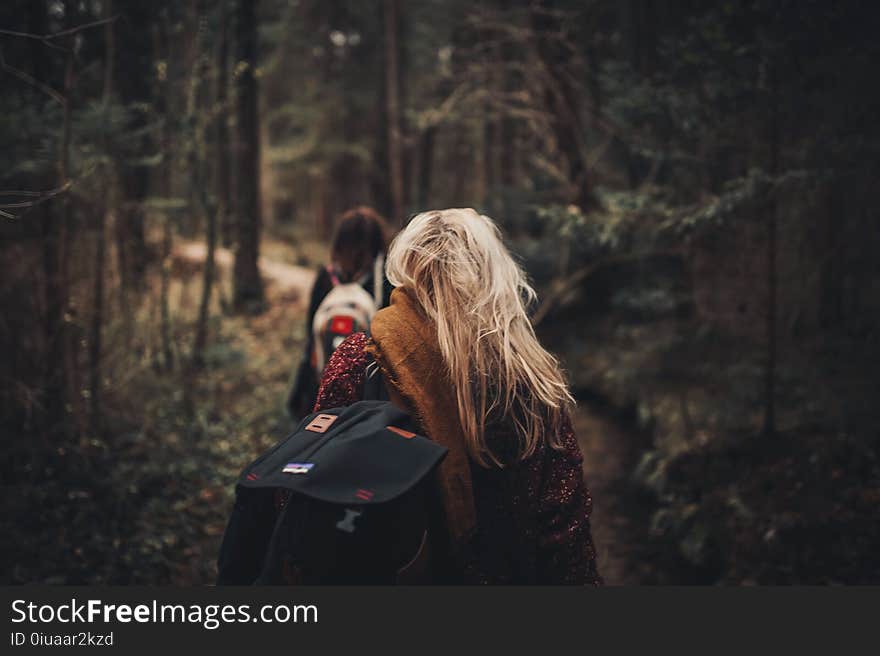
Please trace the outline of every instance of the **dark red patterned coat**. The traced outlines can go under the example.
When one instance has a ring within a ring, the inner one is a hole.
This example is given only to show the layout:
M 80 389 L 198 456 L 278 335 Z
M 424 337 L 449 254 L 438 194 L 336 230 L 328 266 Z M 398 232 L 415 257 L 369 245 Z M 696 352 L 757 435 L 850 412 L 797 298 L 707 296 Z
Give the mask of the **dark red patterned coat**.
M 569 419 L 565 420 L 562 437 L 563 450 L 541 445 L 531 458 L 503 468 L 485 468 L 475 464 L 471 466 L 477 517 L 477 531 L 470 549 L 471 557 L 466 567 L 465 580 L 472 583 L 600 584 L 589 521 L 592 501 L 583 477 L 582 456 Z M 314 411 L 351 404 L 361 399 L 366 369 L 370 357 L 364 350 L 367 340 L 363 333 L 358 333 L 345 340 L 333 354 L 324 373 Z M 502 434 L 493 436 L 499 445 L 513 442 Z

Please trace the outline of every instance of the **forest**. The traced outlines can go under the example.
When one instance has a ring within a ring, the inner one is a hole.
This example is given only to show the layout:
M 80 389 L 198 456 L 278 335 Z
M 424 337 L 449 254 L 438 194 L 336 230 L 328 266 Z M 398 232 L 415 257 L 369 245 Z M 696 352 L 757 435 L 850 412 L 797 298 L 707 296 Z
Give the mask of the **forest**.
M 355 205 L 373 206 L 395 230 L 422 209 L 472 207 L 496 219 L 539 294 L 531 319 L 544 345 L 560 358 L 579 405 L 574 420 L 594 501 L 592 523 L 601 572 L 608 584 L 699 584 L 746 585 L 880 583 L 880 95 L 880 10 L 869 0 L 717 0 L 10 0 L 0 5 L 0 266 L 0 462 L 2 466 L 1 583 L 210 585 L 239 470 L 291 429 L 283 404 L 304 343 L 309 293 L 339 215 Z

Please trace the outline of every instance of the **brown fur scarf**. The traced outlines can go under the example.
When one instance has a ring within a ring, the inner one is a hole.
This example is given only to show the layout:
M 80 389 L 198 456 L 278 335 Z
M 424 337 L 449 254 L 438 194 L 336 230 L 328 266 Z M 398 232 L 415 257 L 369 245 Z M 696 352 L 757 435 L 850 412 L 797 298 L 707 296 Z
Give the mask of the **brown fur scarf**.
M 393 400 L 396 392 L 426 435 L 449 450 L 439 469 L 440 488 L 450 536 L 454 544 L 463 544 L 474 530 L 476 519 L 469 459 L 459 419 L 457 403 L 438 344 L 436 330 L 406 289 L 398 288 L 392 292 L 390 305 L 377 312 L 371 324 L 371 338 L 366 348 L 378 364 L 390 388 Z

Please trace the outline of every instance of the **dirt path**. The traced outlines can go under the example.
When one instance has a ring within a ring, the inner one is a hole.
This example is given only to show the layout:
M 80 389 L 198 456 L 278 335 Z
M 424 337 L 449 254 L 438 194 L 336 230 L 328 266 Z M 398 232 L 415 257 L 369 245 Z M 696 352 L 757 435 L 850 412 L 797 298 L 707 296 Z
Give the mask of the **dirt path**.
M 268 282 L 278 287 L 278 291 L 285 295 L 289 294 L 295 298 L 302 299 L 303 304 L 307 303 L 313 282 L 315 278 L 315 271 L 309 268 L 288 264 L 264 256 L 259 258 L 258 264 L 263 278 Z M 206 259 L 207 249 L 205 242 L 195 241 L 178 241 L 173 250 L 173 257 L 177 262 L 186 264 L 199 269 Z M 215 262 L 220 271 L 227 274 L 232 271 L 234 263 L 234 254 L 228 248 L 218 247 L 215 252 Z
M 574 417 L 574 426 L 584 457 L 584 468 L 586 479 L 593 497 L 594 506 L 591 526 L 598 558 L 599 569 L 607 585 L 632 585 L 640 583 L 635 545 L 643 529 L 638 514 L 634 512 L 624 493 L 627 473 L 631 470 L 633 451 L 632 436 L 628 434 L 600 408 L 588 402 L 580 402 Z

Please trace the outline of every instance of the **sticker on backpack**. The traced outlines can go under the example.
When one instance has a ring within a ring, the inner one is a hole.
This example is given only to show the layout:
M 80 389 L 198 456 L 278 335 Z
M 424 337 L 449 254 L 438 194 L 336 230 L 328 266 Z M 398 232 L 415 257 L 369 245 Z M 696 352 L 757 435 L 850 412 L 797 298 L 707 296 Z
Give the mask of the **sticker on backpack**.
M 306 474 L 313 468 L 314 464 L 312 463 L 305 463 L 289 462 L 283 469 L 282 473 L 299 474 Z

